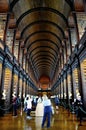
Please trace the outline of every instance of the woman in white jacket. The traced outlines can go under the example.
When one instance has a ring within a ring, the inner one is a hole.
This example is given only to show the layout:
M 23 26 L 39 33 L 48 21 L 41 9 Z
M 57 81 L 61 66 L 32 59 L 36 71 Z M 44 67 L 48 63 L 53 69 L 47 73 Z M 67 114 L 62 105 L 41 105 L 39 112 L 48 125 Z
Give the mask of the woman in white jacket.
M 30 113 L 32 108 L 32 100 L 30 96 L 29 97 L 28 96 L 26 100 L 27 106 L 27 119 L 31 119 Z

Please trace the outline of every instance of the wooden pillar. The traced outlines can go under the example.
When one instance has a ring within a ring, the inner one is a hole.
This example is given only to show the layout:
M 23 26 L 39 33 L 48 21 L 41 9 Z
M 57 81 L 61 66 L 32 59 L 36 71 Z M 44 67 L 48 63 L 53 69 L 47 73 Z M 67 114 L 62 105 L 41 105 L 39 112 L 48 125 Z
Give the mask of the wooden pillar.
M 24 75 L 22 78 L 22 89 L 21 100 L 23 103 L 23 93 L 24 81 Z
M 10 92 L 11 90 L 10 97 L 10 103 L 12 103 L 12 97 L 13 99 L 12 93 L 13 95 L 13 89 L 14 77 L 14 64 L 12 70 L 12 77 L 11 82 L 11 86 L 10 90 L 11 88 Z
M 1 81 L 1 85 L 0 88 L 1 86 L 0 90 L 2 94 L 4 82 L 5 70 L 5 57 L 4 57 L 2 65 L 2 70 Z
M 69 28 L 68 30 L 69 34 L 69 38 L 70 50 L 70 56 L 72 53 L 72 46 L 71 37 L 71 33 Z
M 68 105 L 69 101 L 68 90 L 68 86 L 67 75 L 67 71 L 66 73 L 66 102 Z
M 63 49 L 63 69 L 64 67 L 64 47 Z
M 74 101 L 74 94 L 73 81 L 73 75 L 71 65 L 70 66 L 70 72 L 71 78 L 71 82 L 72 94 L 72 101 Z
M 60 81 L 60 101 L 61 99 L 61 78 L 59 79 Z
M 63 79 L 62 78 L 63 82 L 63 102 L 64 100 L 64 77 L 62 77 Z
M 27 88 L 28 80 L 26 75 L 26 81 L 25 92 L 25 98 L 27 94 Z

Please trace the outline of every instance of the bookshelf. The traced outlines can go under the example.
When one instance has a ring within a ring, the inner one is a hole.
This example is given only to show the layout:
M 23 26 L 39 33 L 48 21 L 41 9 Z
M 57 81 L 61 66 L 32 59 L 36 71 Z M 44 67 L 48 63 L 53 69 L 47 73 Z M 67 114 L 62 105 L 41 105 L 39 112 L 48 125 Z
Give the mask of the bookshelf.
M 79 84 L 78 73 L 78 69 L 76 67 L 73 71 L 73 81 L 74 93 L 74 98 L 76 98 L 77 94 L 78 92 L 79 94 Z
M 10 100 L 10 95 L 11 91 L 10 93 L 11 89 L 11 82 L 12 76 L 12 72 L 9 68 L 5 68 L 5 72 L 4 81 L 4 90 L 3 90 L 5 98 L 6 98 L 5 101 L 6 104 L 9 104 Z

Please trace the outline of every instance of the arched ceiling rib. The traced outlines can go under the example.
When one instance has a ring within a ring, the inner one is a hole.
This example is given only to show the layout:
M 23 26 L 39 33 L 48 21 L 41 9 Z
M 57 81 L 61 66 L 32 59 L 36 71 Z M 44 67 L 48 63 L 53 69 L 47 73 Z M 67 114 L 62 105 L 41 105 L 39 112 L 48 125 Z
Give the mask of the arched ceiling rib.
M 65 15 L 62 14 L 62 13 L 55 9 L 47 7 L 40 7 L 36 8 L 33 8 L 26 11 L 20 15 L 19 13 L 20 16 L 17 21 L 17 25 L 20 24 L 21 20 L 26 16 L 29 14 L 31 14 L 32 16 L 32 13 L 37 12 L 38 12 L 38 17 L 42 11 L 46 12 L 50 11 L 48 12 L 54 13 L 62 18 L 65 22 L 67 25 L 67 20 Z M 35 18 L 33 16 L 31 17 Z M 41 19 L 41 17 L 38 18 Z
M 31 58 L 32 62 L 33 60 L 34 59 L 39 56 L 42 55 L 46 55 L 52 57 L 52 59 L 56 61 L 57 57 L 51 52 L 49 51 L 45 51 L 45 50 L 40 52 L 40 50 L 39 50 L 33 54 Z
M 28 44 L 28 49 L 33 45 L 39 43 L 37 44 L 42 43 L 46 43 L 47 41 L 47 44 L 50 44 L 48 45 L 53 46 L 57 48 L 58 49 L 59 49 L 58 45 L 56 45 L 58 44 L 49 39 L 39 39 L 33 42 L 29 45 Z
M 37 50 L 42 51 L 43 49 L 48 52 L 49 50 L 55 57 L 59 55 L 57 55 L 58 53 L 54 50 L 53 49 L 53 48 L 45 46 L 44 48 L 44 46 L 38 47 L 38 46 L 35 48 L 31 51 L 30 50 L 30 54 L 29 52 L 30 59 L 34 54 L 35 53 L 39 51 Z M 53 59 L 52 58 L 52 60 L 53 60 Z
M 48 58 L 48 55 L 39 55 L 32 60 L 33 64 L 37 62 L 38 60 L 43 58 L 44 59 L 50 60 L 52 63 L 52 57 L 50 55 Z M 55 60 L 53 58 L 53 63 L 55 66 Z
M 36 31 L 40 30 L 40 26 L 41 28 L 43 24 L 43 27 L 46 26 L 47 26 L 51 27 L 49 29 L 53 29 L 57 31 L 60 31 L 62 34 L 64 38 L 64 32 L 62 28 L 57 24 L 53 22 L 45 20 L 43 20 L 37 21 L 39 20 L 36 21 L 31 23 L 26 26 L 25 27 L 21 33 L 21 36 L 22 38 L 24 33 L 25 35 L 25 32 L 29 30 L 29 32 L 28 33 L 34 30 L 32 29 L 35 28 L 38 30 Z M 48 29 L 48 27 L 46 28 Z M 41 24 L 42 24 L 42 25 L 41 26 Z M 44 24 L 45 24 L 45 25 L 44 26 Z M 49 25 L 50 25 L 51 26 L 49 26 Z M 35 26 L 37 27 L 34 27 Z M 45 28 L 43 28 L 43 29 L 44 29 Z
M 24 41 L 23 48 L 27 50 L 27 55 L 29 58 L 29 62 L 31 62 L 32 67 L 35 72 L 35 76 L 36 74 L 38 78 L 37 80 L 39 80 L 44 75 L 49 77 L 51 81 L 55 76 L 55 72 L 59 55 L 60 55 L 60 51 L 63 48 L 62 41 L 65 37 L 65 30 L 68 25 L 67 19 L 71 8 L 70 7 L 70 2 L 67 0 L 10 0 L 11 4 L 11 6 L 10 10 L 12 10 L 13 11 L 16 18 L 17 23 L 16 21 L 17 26 L 21 33 L 21 38 Z
M 28 44 L 32 44 L 33 42 L 37 41 L 37 39 L 39 40 L 37 35 L 40 35 L 40 40 L 42 37 L 45 37 L 49 39 L 48 36 L 51 35 L 50 37 L 52 37 L 51 39 L 53 39 L 53 43 L 55 41 L 57 42 L 60 43 L 61 46 L 61 39 L 54 33 L 49 31 L 42 31 L 42 30 L 38 32 L 35 32 L 26 38 L 26 40 L 25 40 L 25 46 L 28 46 Z M 32 41 L 33 40 L 35 39 L 35 41 Z M 35 38 L 33 39 L 33 37 Z M 30 41 L 31 41 L 31 42 Z M 32 42 L 32 43 L 31 42 Z

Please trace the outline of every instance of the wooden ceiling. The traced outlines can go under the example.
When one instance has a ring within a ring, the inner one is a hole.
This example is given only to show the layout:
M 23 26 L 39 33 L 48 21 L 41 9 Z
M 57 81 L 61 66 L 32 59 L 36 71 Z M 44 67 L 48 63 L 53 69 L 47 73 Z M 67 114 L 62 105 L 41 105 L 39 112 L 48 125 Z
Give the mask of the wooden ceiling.
M 71 2 L 73 0 L 8 0 L 0 0 L 0 13 L 6 13 L 10 12 L 12 13 L 10 18 L 9 27 L 10 28 L 17 28 L 17 30 L 18 30 L 16 35 L 17 39 L 22 39 L 24 44 L 23 45 L 23 49 L 24 47 L 27 51 L 27 55 L 29 58 L 29 62 L 31 63 L 33 70 L 34 73 L 38 81 L 42 76 L 46 76 L 51 80 L 55 77 L 55 73 L 58 69 L 58 59 L 62 50 L 63 45 L 62 44 L 63 39 L 64 39 L 69 36 L 67 35 L 69 34 L 65 33 L 68 27 L 68 22 L 70 26 L 74 26 L 73 16 L 70 13 L 72 9 Z M 76 12 L 77 11 L 83 11 L 84 9 L 83 0 L 75 0 L 75 4 L 74 2 Z M 68 20 L 68 18 L 70 18 L 69 21 Z

